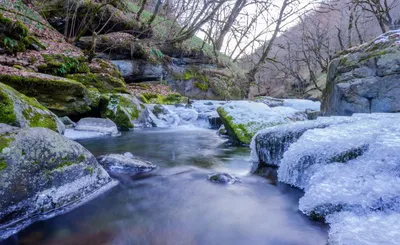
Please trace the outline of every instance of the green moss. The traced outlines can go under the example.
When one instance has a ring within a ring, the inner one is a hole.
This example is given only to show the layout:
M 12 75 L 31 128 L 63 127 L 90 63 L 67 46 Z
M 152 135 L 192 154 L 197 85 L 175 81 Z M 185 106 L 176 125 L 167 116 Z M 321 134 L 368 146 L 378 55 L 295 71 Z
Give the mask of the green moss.
M 8 53 L 12 53 L 23 52 L 27 50 L 25 49 L 31 48 L 40 50 L 46 48 L 36 38 L 29 34 L 28 28 L 20 21 L 13 21 L 10 19 L 4 17 L 0 12 L 0 30 L 3 30 L 0 34 L 0 47 L 4 48 Z
M 172 105 L 176 104 L 183 103 L 188 99 L 177 93 L 172 93 L 166 96 L 160 94 L 154 93 L 142 93 L 139 98 L 140 98 L 141 101 L 146 104 L 159 104 Z
M 55 119 L 52 115 L 48 114 L 33 113 L 33 116 L 31 116 L 27 118 L 29 121 L 29 126 L 32 127 L 41 127 L 50 129 L 54 131 L 57 131 L 57 124 Z
M 113 93 L 111 92 L 120 93 L 128 93 L 124 81 L 120 79 L 107 74 L 97 74 L 89 73 L 87 74 L 78 74 L 68 75 L 67 78 L 75 80 L 81 83 L 87 87 L 90 88 L 92 87 L 97 89 L 102 93 Z
M 80 162 L 81 162 L 85 160 L 85 156 L 82 154 L 76 159 Z
M 84 73 L 89 73 L 90 71 L 88 64 L 83 56 L 77 57 L 72 57 L 62 54 L 41 54 L 45 61 L 45 65 L 37 66 L 38 70 L 43 73 L 60 76 L 66 76 L 67 74 Z
M 0 154 L 4 148 L 8 147 L 11 142 L 14 141 L 14 138 L 10 136 L 6 136 L 2 135 L 4 136 L 0 136 Z
M 106 102 L 106 107 L 102 111 L 102 117 L 108 118 L 112 120 L 121 130 L 126 131 L 134 127 L 133 121 L 139 117 L 139 110 L 137 107 L 137 105 L 124 96 L 128 95 L 110 95 L 109 98 L 104 98 L 102 104 Z
M 194 86 L 198 88 L 204 92 L 208 91 L 208 84 L 200 82 L 194 82 Z
M 1 160 L 0 158 L 0 171 L 1 171 L 7 168 L 7 164 L 5 160 Z
M 5 91 L 4 92 L 1 86 L 0 89 L 0 122 L 3 123 L 11 125 L 16 125 L 17 121 L 16 114 L 15 116 L 14 109 L 14 104 L 13 100 L 9 97 Z
M 92 167 L 86 167 L 85 170 L 89 172 L 89 173 L 91 177 L 94 171 L 94 168 Z
M 91 103 L 91 107 L 93 108 L 97 108 L 99 106 L 101 97 L 101 94 L 97 88 L 88 88 L 89 100 L 90 98 Z

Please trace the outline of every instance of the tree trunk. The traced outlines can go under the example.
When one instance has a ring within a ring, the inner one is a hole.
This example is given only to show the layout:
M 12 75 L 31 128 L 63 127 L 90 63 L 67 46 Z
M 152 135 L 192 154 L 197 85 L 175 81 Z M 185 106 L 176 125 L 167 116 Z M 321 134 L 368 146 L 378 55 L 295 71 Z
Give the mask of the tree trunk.
M 140 22 L 140 18 L 142 14 L 143 10 L 144 11 L 146 3 L 147 3 L 147 0 L 143 0 L 140 8 L 138 12 L 136 17 L 136 21 Z
M 215 42 L 216 48 L 216 50 L 220 51 L 222 47 L 224 39 L 226 35 L 229 31 L 242 9 L 245 5 L 246 4 L 246 0 L 236 0 L 236 1 L 235 5 L 233 9 L 222 29 L 220 34 L 216 40 Z

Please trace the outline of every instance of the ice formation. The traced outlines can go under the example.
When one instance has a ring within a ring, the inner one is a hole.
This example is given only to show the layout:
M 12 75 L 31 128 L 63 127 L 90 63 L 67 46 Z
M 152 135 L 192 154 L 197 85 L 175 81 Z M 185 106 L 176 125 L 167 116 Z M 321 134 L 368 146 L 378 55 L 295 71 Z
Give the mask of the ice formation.
M 279 166 L 278 173 L 278 180 L 305 190 L 305 194 L 300 200 L 299 207 L 302 212 L 313 217 L 324 217 L 331 226 L 330 235 L 330 244 L 400 244 L 399 228 L 400 224 L 400 114 L 356 114 L 351 117 L 340 117 L 320 118 L 315 121 L 298 122 L 290 125 L 279 126 L 261 131 L 254 137 L 251 145 L 254 164 L 253 172 L 266 164 Z

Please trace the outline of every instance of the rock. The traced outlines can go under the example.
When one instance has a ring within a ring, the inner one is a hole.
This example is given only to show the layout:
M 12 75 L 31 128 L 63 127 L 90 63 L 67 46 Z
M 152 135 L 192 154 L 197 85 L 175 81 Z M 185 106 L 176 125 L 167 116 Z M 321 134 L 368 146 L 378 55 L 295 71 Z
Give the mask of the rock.
M 69 117 L 66 116 L 64 117 L 59 118 L 62 123 L 64 123 L 64 125 L 68 128 L 72 128 L 76 126 L 76 123 L 72 121 Z
M 225 184 L 229 184 L 242 183 L 242 181 L 238 178 L 229 174 L 225 173 L 215 173 L 208 176 L 208 180 L 214 183 Z
M 400 31 L 396 30 L 383 34 L 370 42 L 343 52 L 341 56 L 335 59 L 330 63 L 328 71 L 327 84 L 323 97 L 322 110 L 323 115 L 351 115 L 355 113 L 388 112 L 400 112 L 400 89 L 397 85 L 400 78 Z
M 67 211 L 105 191 L 116 185 L 116 182 L 111 179 L 107 173 L 97 162 L 93 155 L 80 145 L 48 129 L 42 128 L 30 128 L 16 129 L 0 123 L 0 218 L 2 225 L 0 232 L 0 238 L 4 239 L 35 221 L 48 218 Z
M 167 73 L 162 65 L 153 64 L 147 61 L 141 60 L 113 60 L 112 63 L 117 66 L 122 75 L 127 83 L 139 82 L 148 81 L 160 81 L 164 79 Z
M 125 94 L 109 94 L 103 96 L 103 108 L 101 108 L 101 115 L 102 117 L 111 119 L 121 130 L 126 131 L 130 129 L 134 128 L 134 122 L 139 118 L 139 114 L 143 111 L 143 104 L 135 97 L 131 95 Z
M 52 130 L 60 133 L 64 133 L 65 127 L 63 123 L 58 119 L 56 115 L 51 112 L 39 103 L 36 99 L 28 97 L 18 92 L 12 88 L 4 84 L 0 83 L 0 123 L 4 123 L 15 126 L 22 127 L 41 127 L 48 128 Z
M 262 103 L 243 101 L 234 101 L 226 104 L 218 108 L 217 111 L 228 133 L 235 141 L 246 144 L 250 144 L 252 137 L 260 130 L 266 128 L 297 121 L 302 121 L 307 119 L 305 113 L 286 107 L 277 107 L 271 108 Z
M 218 130 L 218 134 L 221 135 L 228 135 L 228 133 L 224 125 L 221 125 L 219 129 Z
M 94 74 L 92 73 L 85 73 L 83 74 L 72 74 L 67 76 L 67 78 L 74 80 L 81 83 L 87 87 L 88 88 L 96 88 L 99 92 L 104 93 L 128 93 L 126 86 L 124 82 L 121 78 L 115 77 L 105 73 Z
M 180 122 L 180 118 L 177 114 L 170 110 L 166 107 L 162 105 L 146 105 L 146 109 L 142 115 L 140 120 L 143 126 L 146 127 L 158 127 L 163 128 L 170 127 L 174 127 L 178 126 Z
M 116 124 L 112 121 L 108 119 L 96 118 L 83 118 L 78 121 L 78 122 L 75 127 L 75 130 L 80 131 L 88 131 L 97 132 L 109 135 L 115 136 L 119 134 Z
M 131 153 L 127 152 L 122 155 L 120 154 L 112 154 L 100 156 L 97 159 L 100 164 L 104 166 L 106 170 L 112 173 L 140 173 L 149 172 L 155 169 L 156 165 L 146 161 L 141 160 L 138 158 L 133 156 Z
M 41 104 L 59 116 L 77 115 L 89 112 L 91 103 L 88 94 L 88 90 L 80 83 L 73 80 L 46 74 L 21 71 L 11 68 L 4 67 L 6 74 L 0 74 L 0 80 L 3 83 L 8 85 L 27 96 L 36 98 Z

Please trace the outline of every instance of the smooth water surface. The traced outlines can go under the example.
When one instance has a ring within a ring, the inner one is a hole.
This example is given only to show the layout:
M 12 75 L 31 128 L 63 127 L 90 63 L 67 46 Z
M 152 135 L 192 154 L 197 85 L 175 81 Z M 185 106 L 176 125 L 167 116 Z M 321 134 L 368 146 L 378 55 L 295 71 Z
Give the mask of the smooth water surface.
M 327 243 L 327 230 L 324 225 L 312 221 L 298 211 L 298 200 L 303 195 L 301 191 L 279 183 L 274 180 L 248 174 L 250 167 L 250 150 L 246 147 L 231 147 L 226 140 L 217 136 L 215 131 L 197 128 L 179 128 L 177 129 L 153 129 L 128 132 L 117 138 L 102 138 L 79 141 L 96 156 L 108 153 L 123 153 L 128 151 L 158 165 L 158 169 L 151 173 L 133 177 L 119 176 L 121 184 L 108 192 L 70 212 L 45 221 L 37 222 L 1 244 L 52 245 L 106 244 L 127 245 L 166 244 L 177 245 L 200 244 L 205 245 L 236 244 L 289 245 L 300 244 L 309 245 Z M 220 171 L 234 174 L 242 179 L 243 183 L 232 185 L 219 185 L 207 181 L 208 174 Z

